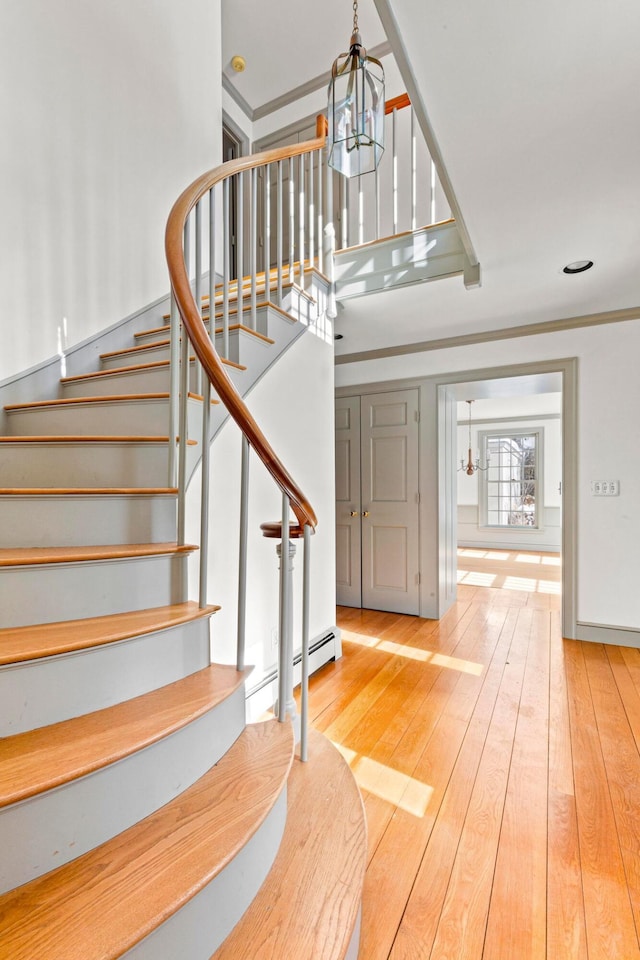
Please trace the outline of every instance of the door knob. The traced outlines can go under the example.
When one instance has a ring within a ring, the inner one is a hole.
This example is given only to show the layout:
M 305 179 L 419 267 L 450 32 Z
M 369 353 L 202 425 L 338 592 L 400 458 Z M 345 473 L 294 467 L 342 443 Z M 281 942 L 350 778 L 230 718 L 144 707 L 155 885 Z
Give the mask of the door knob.
M 369 511 L 363 511 L 362 516 L 364 517 L 368 517 L 369 515 Z
M 350 515 L 352 517 L 358 517 L 359 515 L 360 514 L 356 511 L 351 510 Z

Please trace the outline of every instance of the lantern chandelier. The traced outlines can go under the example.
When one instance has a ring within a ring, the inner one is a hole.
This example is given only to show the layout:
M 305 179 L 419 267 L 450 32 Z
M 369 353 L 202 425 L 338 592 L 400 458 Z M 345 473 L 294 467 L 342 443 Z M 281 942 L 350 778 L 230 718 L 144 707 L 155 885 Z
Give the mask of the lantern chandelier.
M 333 63 L 328 94 L 328 130 L 329 165 L 346 177 L 360 176 L 376 169 L 384 149 L 385 94 L 384 89 L 384 70 L 380 61 L 367 55 L 358 28 L 358 1 L 353 1 L 354 20 L 349 52 L 340 54 Z
M 471 404 L 475 401 L 471 400 L 467 400 L 469 407 L 468 438 L 468 456 L 466 464 L 462 457 L 457 471 L 464 471 L 467 475 L 471 476 L 479 470 L 484 471 L 490 466 L 488 457 L 486 464 L 481 466 L 479 456 L 473 462 L 472 455 L 471 430 Z

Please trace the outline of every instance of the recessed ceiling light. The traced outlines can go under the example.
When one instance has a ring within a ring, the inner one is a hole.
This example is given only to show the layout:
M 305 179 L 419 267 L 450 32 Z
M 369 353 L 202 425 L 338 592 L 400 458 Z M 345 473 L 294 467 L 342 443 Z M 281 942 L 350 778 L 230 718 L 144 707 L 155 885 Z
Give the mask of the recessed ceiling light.
M 563 269 L 563 273 L 568 274 L 575 274 L 583 272 L 594 266 L 594 262 L 590 260 L 580 260 L 567 264 Z

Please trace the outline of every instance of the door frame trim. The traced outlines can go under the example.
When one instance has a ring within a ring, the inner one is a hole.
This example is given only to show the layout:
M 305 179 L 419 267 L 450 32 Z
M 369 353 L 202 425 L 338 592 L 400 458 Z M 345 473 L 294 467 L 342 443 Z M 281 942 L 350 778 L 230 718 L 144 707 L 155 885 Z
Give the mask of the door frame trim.
M 336 388 L 336 396 L 351 396 L 416 387 L 420 390 L 419 480 L 421 497 L 420 510 L 420 526 L 421 590 L 420 616 L 437 619 L 439 615 L 439 535 L 440 513 L 445 507 L 441 505 L 438 478 L 440 454 L 433 461 L 432 450 L 439 451 L 438 432 L 438 387 L 469 381 L 478 381 L 547 373 L 560 373 L 562 377 L 562 445 L 563 500 L 562 505 L 562 633 L 565 638 L 577 638 L 577 540 L 578 358 L 570 357 L 550 360 L 453 371 L 431 377 L 397 379 L 358 384 Z M 436 550 L 427 551 L 426 546 L 430 541 L 435 544 Z

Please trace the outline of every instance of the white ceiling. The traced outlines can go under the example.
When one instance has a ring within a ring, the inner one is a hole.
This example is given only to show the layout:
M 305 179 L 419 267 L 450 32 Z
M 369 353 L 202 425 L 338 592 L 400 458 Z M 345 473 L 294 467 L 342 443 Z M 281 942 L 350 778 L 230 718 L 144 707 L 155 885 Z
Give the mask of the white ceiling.
M 351 0 L 324 0 L 314 3 L 309 0 L 266 0 L 248 5 L 235 0 L 222 0 L 222 57 L 223 69 L 238 92 L 254 110 L 327 72 L 336 56 L 348 48 L 353 22 L 353 10 Z M 358 0 L 358 11 L 361 34 L 367 47 L 376 46 L 386 40 L 373 0 Z M 247 65 L 244 73 L 236 74 L 230 64 L 234 55 L 244 56 Z
M 390 12 L 396 19 L 409 64 L 427 111 L 482 270 L 482 288 L 466 290 L 458 277 L 348 301 L 336 324 L 344 338 L 335 348 L 343 353 L 640 306 L 640 105 L 639 5 L 636 0 L 620 0 L 608 6 L 594 0 L 521 0 L 517 4 L 506 0 L 374 0 L 383 17 Z M 245 5 L 223 0 L 225 63 L 238 51 L 248 58 L 247 72 L 238 77 L 237 88 L 254 108 L 326 71 L 347 41 L 351 23 L 351 3 L 347 0 L 299 1 L 296 5 L 267 0 L 248 24 Z M 360 25 L 368 47 L 385 39 L 371 0 L 360 0 Z M 562 266 L 580 258 L 596 261 L 592 271 L 574 276 L 563 275 Z

